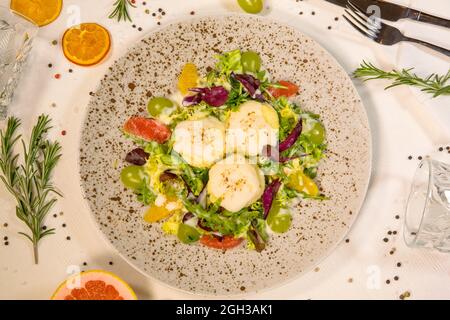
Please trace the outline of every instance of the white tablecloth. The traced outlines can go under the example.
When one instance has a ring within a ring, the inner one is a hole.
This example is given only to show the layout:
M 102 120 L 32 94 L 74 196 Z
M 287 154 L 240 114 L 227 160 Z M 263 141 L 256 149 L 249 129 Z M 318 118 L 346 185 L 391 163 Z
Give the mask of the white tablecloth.
M 136 29 L 129 23 L 117 23 L 107 17 L 114 1 L 64 0 L 64 9 L 57 21 L 41 29 L 28 67 L 23 77 L 11 108 L 12 114 L 22 117 L 26 135 L 39 114 L 48 112 L 53 118 L 55 127 L 51 134 L 63 144 L 63 156 L 56 170 L 55 183 L 65 193 L 45 223 L 50 227 L 56 227 L 56 234 L 42 241 L 40 248 L 40 265 L 33 265 L 30 242 L 16 233 L 25 229 L 15 217 L 13 200 L 2 186 L 0 192 L 0 298 L 5 299 L 47 299 L 62 280 L 74 269 L 105 269 L 116 273 L 130 283 L 141 299 L 200 299 L 205 298 L 175 290 L 146 277 L 122 260 L 94 224 L 87 205 L 82 198 L 78 174 L 78 147 L 82 124 L 89 97 L 89 92 L 94 90 L 108 67 L 141 37 L 173 21 L 190 18 L 193 10 L 196 16 L 236 10 L 235 0 L 148 0 L 145 6 L 137 0 L 137 8 L 131 11 Z M 268 290 L 246 297 L 260 299 L 330 299 L 334 298 L 395 299 L 408 290 L 415 299 L 450 298 L 450 256 L 440 253 L 406 248 L 402 238 L 402 229 L 404 206 L 414 171 L 418 163 L 418 156 L 435 153 L 450 163 L 450 155 L 438 151 L 438 147 L 450 145 L 450 99 L 439 98 L 433 100 L 414 89 L 400 87 L 387 91 L 382 90 L 387 83 L 383 81 L 364 83 L 354 80 L 369 115 L 374 141 L 373 175 L 365 203 L 348 237 L 348 242 L 344 242 L 313 271 L 281 287 Z M 400 66 L 416 66 L 419 73 L 437 72 L 444 73 L 449 69 L 449 60 L 409 44 L 389 47 L 375 44 L 351 29 L 341 16 L 343 9 L 320 0 L 272 0 L 266 2 L 270 8 L 266 14 L 272 18 L 294 26 L 320 43 L 351 73 L 363 59 L 370 61 L 385 68 Z M 60 47 L 51 44 L 54 39 L 60 39 L 64 30 L 78 20 L 78 15 L 81 22 L 98 22 L 107 27 L 113 36 L 112 54 L 107 61 L 95 67 L 85 68 L 74 66 L 65 59 Z M 448 47 L 449 31 L 408 21 L 401 21 L 395 24 L 410 35 L 418 34 Z M 399 1 L 433 13 L 450 16 L 450 3 L 446 0 Z M 162 7 L 167 14 L 160 20 L 150 14 Z M 1 0 L 0 5 L 8 5 L 9 1 Z M 59 80 L 53 77 L 58 73 L 62 75 Z M 8 238 L 9 245 L 4 244 L 4 237 Z

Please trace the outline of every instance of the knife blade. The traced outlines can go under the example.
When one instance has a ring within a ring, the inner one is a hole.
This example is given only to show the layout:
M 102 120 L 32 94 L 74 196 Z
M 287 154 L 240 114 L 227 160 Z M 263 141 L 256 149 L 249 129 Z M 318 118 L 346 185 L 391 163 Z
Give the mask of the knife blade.
M 384 1 L 374 0 L 351 0 L 351 2 L 362 10 L 370 14 L 374 14 L 379 13 L 381 18 L 386 20 L 393 21 L 397 21 L 400 19 L 404 19 L 406 18 L 445 27 L 450 28 L 450 20 L 431 15 L 421 11 L 400 5 Z M 344 7 L 346 7 L 348 3 L 348 0 L 325 0 L 331 3 Z M 376 7 L 379 8 L 378 12 Z

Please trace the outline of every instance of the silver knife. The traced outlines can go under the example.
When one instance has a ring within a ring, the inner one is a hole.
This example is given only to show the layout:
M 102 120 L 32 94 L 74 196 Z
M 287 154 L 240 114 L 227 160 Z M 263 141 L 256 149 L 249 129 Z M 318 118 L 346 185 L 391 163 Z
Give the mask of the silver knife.
M 362 10 L 372 14 L 376 12 L 369 6 L 378 6 L 380 9 L 381 18 L 387 20 L 392 21 L 396 21 L 407 18 L 410 19 L 423 22 L 450 28 L 450 20 L 431 15 L 421 11 L 400 5 L 384 1 L 374 0 L 352 0 L 352 3 L 358 6 Z M 346 7 L 348 0 L 325 0 L 331 3 L 344 7 Z

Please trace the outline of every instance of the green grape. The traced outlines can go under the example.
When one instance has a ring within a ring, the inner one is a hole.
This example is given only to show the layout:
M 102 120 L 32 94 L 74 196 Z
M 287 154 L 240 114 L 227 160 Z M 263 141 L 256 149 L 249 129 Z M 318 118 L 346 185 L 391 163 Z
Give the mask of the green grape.
M 261 59 L 257 52 L 250 51 L 242 53 L 241 57 L 241 61 L 243 68 L 244 72 L 249 72 L 256 73 L 260 70 L 261 66 Z
M 186 224 L 180 224 L 178 230 L 177 236 L 182 243 L 189 244 L 198 241 L 200 238 L 200 234 L 195 228 L 190 226 Z
M 148 111 L 151 116 L 156 117 L 160 115 L 163 111 L 165 109 L 172 108 L 174 104 L 173 103 L 172 101 L 166 98 L 162 97 L 156 97 L 151 99 L 148 103 L 147 108 Z
M 256 14 L 260 13 L 263 9 L 263 0 L 238 0 L 238 3 L 243 10 L 248 13 L 255 14 Z
M 325 130 L 322 124 L 318 122 L 315 122 L 315 123 L 311 129 L 307 134 L 309 138 L 311 141 L 312 142 L 317 145 L 322 144 L 325 139 Z
M 122 182 L 125 187 L 135 190 L 141 187 L 143 183 L 144 174 L 144 170 L 143 167 L 139 166 L 132 165 L 132 166 L 125 167 L 121 172 L 120 177 Z

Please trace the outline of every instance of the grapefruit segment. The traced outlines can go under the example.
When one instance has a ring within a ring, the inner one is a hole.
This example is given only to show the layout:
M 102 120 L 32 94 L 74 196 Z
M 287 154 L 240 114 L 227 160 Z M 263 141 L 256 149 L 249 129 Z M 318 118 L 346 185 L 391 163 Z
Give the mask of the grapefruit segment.
M 286 88 L 278 88 L 270 87 L 268 90 L 271 95 L 275 98 L 278 98 L 283 96 L 288 98 L 297 94 L 299 90 L 299 87 L 295 84 L 291 82 L 287 81 L 279 81 L 278 84 Z
M 167 126 L 160 122 L 155 119 L 151 119 L 137 116 L 134 116 L 129 119 L 125 123 L 123 128 L 124 132 L 131 135 L 144 140 L 149 141 L 155 141 L 159 143 L 164 143 L 170 138 L 171 134 L 171 130 Z
M 128 284 L 116 275 L 107 271 L 97 270 L 92 270 L 71 276 L 59 286 L 51 298 L 53 300 L 138 300 L 134 292 Z

